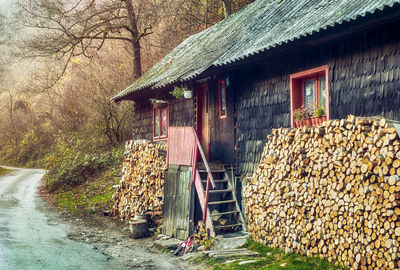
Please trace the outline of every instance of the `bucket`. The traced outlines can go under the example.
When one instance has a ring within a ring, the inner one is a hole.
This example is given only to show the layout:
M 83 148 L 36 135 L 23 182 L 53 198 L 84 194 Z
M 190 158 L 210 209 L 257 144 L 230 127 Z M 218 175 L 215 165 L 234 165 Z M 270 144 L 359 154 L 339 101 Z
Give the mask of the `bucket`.
M 143 219 L 141 220 L 131 220 L 129 223 L 131 237 L 136 239 L 139 238 L 146 237 L 148 234 L 148 224 L 147 220 L 143 220 Z
M 133 221 L 145 220 L 147 222 L 149 219 L 149 215 L 145 214 L 136 214 L 133 219 Z

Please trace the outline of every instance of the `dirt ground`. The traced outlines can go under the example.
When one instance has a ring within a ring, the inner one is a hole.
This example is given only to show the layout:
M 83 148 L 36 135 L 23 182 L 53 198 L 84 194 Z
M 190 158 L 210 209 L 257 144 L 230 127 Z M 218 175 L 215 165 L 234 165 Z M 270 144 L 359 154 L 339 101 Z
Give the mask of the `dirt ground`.
M 189 265 L 173 255 L 170 251 L 163 252 L 158 248 L 154 246 L 154 238 L 133 239 L 130 236 L 129 228 L 119 221 L 107 216 L 102 216 L 98 214 L 79 214 L 63 213 L 63 216 L 70 226 L 67 227 L 67 233 L 69 238 L 73 240 L 88 243 L 111 259 L 118 260 L 120 264 L 124 265 L 129 269 L 192 269 Z
M 83 213 L 62 211 L 61 216 L 67 225 L 65 228 L 69 239 L 89 244 L 112 260 L 116 260 L 119 265 L 123 265 L 128 269 L 193 269 L 196 267 L 188 265 L 188 263 L 175 256 L 169 251 L 163 251 L 154 245 L 154 238 L 150 237 L 149 238 L 135 239 L 131 238 L 128 226 L 122 222 L 112 217 L 102 215 L 102 213 L 93 213 L 85 212 Z M 54 199 L 41 188 L 40 191 L 41 196 L 48 204 L 53 205 Z

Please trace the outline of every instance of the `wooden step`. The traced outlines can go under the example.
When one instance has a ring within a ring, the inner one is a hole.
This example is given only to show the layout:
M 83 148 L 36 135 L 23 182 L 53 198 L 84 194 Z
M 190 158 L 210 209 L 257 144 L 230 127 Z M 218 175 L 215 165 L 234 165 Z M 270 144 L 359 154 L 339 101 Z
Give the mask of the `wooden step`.
M 211 173 L 222 173 L 226 171 L 223 169 L 210 169 Z M 199 169 L 199 171 L 198 169 L 199 173 L 207 173 L 207 170 L 203 169 Z
M 221 193 L 228 192 L 232 192 L 232 191 L 231 187 L 230 189 L 226 189 L 216 190 L 209 190 L 209 193 Z
M 235 211 L 221 212 L 215 214 L 211 214 L 211 216 L 216 216 L 225 215 L 239 213 L 239 210 L 233 210 Z
M 227 179 L 217 180 L 214 179 L 215 184 L 216 183 L 220 183 L 227 182 L 229 181 Z M 202 182 L 206 183 L 208 181 L 206 180 L 202 180 Z
M 225 200 L 223 201 L 216 201 L 208 202 L 208 205 L 215 205 L 219 204 L 232 203 L 236 202 L 236 200 Z
M 225 228 L 236 227 L 244 225 L 241 223 L 237 223 L 239 224 L 234 224 L 222 225 L 214 226 L 215 229 Z

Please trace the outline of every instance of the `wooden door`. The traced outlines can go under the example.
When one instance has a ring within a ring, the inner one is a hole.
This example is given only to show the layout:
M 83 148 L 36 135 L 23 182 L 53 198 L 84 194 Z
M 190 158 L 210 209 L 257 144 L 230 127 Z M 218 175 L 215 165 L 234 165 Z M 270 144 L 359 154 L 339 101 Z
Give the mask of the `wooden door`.
M 194 197 L 194 191 L 191 184 L 192 178 L 191 171 L 188 166 L 183 166 L 171 164 L 165 174 L 164 190 L 163 221 L 162 232 L 167 235 L 175 237 L 179 239 L 187 239 L 190 232 L 190 225 L 189 220 L 193 218 L 193 209 L 194 205 L 192 201 Z
M 208 84 L 204 84 L 197 86 L 197 134 L 201 143 L 202 147 L 207 159 L 209 159 L 210 155 L 210 141 L 209 118 L 209 95 Z

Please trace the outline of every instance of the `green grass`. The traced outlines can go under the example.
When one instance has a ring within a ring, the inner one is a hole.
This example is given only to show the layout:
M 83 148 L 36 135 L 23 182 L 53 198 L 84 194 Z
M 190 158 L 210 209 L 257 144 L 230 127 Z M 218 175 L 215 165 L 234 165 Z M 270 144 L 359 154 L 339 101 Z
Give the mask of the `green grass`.
M 12 170 L 1 167 L 0 168 L 0 176 L 8 173 L 12 171 Z
M 86 211 L 93 212 L 97 210 L 103 211 L 110 210 L 113 203 L 112 197 L 116 190 L 111 186 L 118 184 L 120 180 L 119 177 L 115 177 L 115 170 L 110 170 L 98 177 L 92 179 L 78 186 L 61 189 L 55 193 L 55 204 L 59 207 L 71 211 Z
M 217 260 L 213 258 L 207 258 L 203 256 L 200 256 L 194 259 L 193 263 L 208 265 L 209 269 L 220 270 L 241 270 L 260 269 L 267 270 L 288 269 L 292 270 L 309 269 L 331 270 L 338 269 L 347 269 L 319 257 L 308 257 L 293 253 L 285 254 L 283 250 L 277 248 L 273 248 L 257 243 L 252 240 L 248 240 L 246 244 L 242 247 L 258 252 L 260 256 L 258 257 L 245 257 L 229 258 L 229 261 L 219 259 Z M 242 261 L 247 261 L 249 260 L 254 260 L 256 261 L 242 265 L 238 265 Z

